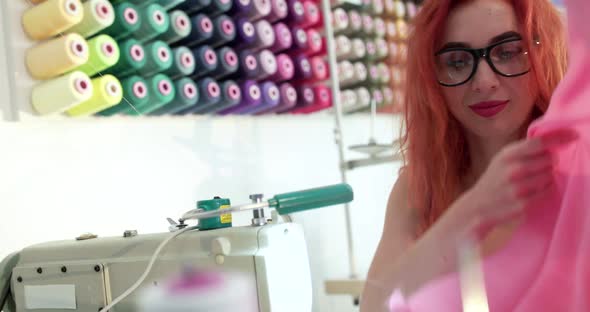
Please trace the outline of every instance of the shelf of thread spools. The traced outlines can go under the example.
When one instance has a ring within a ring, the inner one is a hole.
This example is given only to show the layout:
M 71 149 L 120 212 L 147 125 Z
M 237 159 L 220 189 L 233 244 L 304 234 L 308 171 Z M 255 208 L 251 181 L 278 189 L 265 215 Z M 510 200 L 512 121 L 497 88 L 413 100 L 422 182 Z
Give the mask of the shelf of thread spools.
M 15 56 L 22 48 L 24 68 L 15 68 L 16 85 L 23 93 L 34 116 L 112 116 L 116 115 L 145 116 L 209 114 L 222 115 L 301 114 L 317 112 L 331 107 L 331 90 L 324 84 L 329 77 L 320 4 L 312 0 L 98 0 L 44 0 L 22 1 L 19 19 L 22 30 L 22 44 L 15 48 Z
M 371 100 L 375 100 L 379 112 L 401 113 L 404 94 L 403 87 L 405 80 L 405 65 L 407 58 L 407 41 L 409 24 L 419 9 L 418 4 L 412 0 L 405 1 L 397 0 L 363 0 L 359 5 L 337 2 L 332 2 L 332 21 L 335 34 L 336 58 L 337 56 L 342 108 L 344 113 L 352 113 L 369 110 Z

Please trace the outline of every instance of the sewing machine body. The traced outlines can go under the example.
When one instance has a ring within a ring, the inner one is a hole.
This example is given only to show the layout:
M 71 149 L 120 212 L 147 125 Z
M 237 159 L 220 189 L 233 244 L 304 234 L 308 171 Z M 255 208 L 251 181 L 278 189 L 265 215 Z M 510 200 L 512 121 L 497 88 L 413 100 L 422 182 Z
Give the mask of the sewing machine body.
M 25 248 L 14 256 L 15 265 L 7 261 L 0 263 L 0 300 L 2 295 L 2 274 L 12 272 L 10 279 L 12 301 L 4 308 L 5 312 L 49 311 L 78 312 L 97 311 L 125 291 L 140 277 L 157 247 L 170 233 L 125 236 L 81 240 L 69 240 L 45 243 Z M 234 227 L 205 231 L 189 231 L 173 239 L 162 251 L 142 287 L 157 287 L 158 283 L 174 274 L 180 274 L 187 266 L 199 268 L 212 268 L 246 273 L 256 285 L 259 312 L 301 312 L 312 311 L 312 287 L 307 249 L 302 228 L 295 223 L 272 223 L 261 226 Z M 112 312 L 136 312 L 137 293 L 133 293 L 113 308 Z

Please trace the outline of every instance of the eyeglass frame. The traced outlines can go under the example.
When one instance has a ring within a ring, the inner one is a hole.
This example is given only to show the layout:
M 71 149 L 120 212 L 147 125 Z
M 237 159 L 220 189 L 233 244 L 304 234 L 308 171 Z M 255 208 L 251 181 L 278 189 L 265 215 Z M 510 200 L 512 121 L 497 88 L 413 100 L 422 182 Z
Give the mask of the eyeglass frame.
M 498 70 L 493 63 L 490 56 L 490 53 L 492 49 L 500 45 L 510 42 L 519 41 L 524 40 L 520 37 L 516 37 L 512 38 L 509 38 L 492 44 L 484 48 L 476 49 L 459 47 L 447 48 L 440 50 L 435 53 L 435 56 L 438 56 L 442 54 L 447 52 L 460 51 L 468 52 L 472 55 L 474 59 L 474 63 L 472 71 L 466 80 L 460 83 L 453 84 L 449 84 L 442 82 L 437 78 L 437 82 L 441 85 L 447 87 L 454 87 L 462 85 L 470 81 L 476 73 L 481 59 L 484 58 L 489 66 L 495 73 L 508 78 L 521 76 L 526 74 L 530 72 L 531 68 L 530 67 L 525 71 L 521 73 L 509 75 L 503 73 Z M 537 40 L 533 40 L 536 45 L 541 43 Z M 527 55 L 530 51 L 526 51 Z

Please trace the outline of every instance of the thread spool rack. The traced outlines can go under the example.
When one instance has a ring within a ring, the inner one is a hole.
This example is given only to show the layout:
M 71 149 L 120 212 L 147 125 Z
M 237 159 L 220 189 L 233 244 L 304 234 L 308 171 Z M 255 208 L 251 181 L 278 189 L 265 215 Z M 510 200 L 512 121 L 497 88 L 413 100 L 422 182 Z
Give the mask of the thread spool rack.
M 49 116 L 43 115 L 31 105 L 32 100 L 31 97 L 32 90 L 41 82 L 37 79 L 32 79 L 30 70 L 26 67 L 26 59 L 27 51 L 33 47 L 40 44 L 41 40 L 32 40 L 30 35 L 27 35 L 23 28 L 22 16 L 36 3 L 42 3 L 43 1 L 20 0 L 18 1 L 9 1 L 0 3 L 0 15 L 2 18 L 1 26 L 4 30 L 3 35 L 0 39 L 0 48 L 6 59 L 6 71 L 8 74 L 8 78 L 4 77 L 0 86 L 3 90 L 3 96 L 6 100 L 3 109 L 3 119 L 8 120 L 51 119 L 61 119 L 68 118 L 69 114 L 52 114 Z M 303 108 L 295 109 L 292 111 L 303 113 L 310 113 L 316 111 L 321 111 L 329 106 L 333 106 L 332 112 L 337 112 L 336 107 L 350 99 L 343 95 L 334 96 L 340 94 L 341 86 L 340 80 L 336 86 L 334 86 L 330 77 L 334 77 L 335 73 L 341 74 L 342 70 L 334 72 L 331 68 L 327 71 L 320 66 L 338 66 L 340 69 L 342 61 L 334 63 L 333 60 L 338 60 L 338 57 L 334 55 L 340 47 L 336 40 L 335 49 L 327 49 L 328 42 L 335 42 L 327 39 L 333 39 L 334 35 L 334 27 L 327 26 L 338 26 L 335 24 L 327 25 L 325 16 L 329 15 L 334 20 L 332 15 L 335 10 L 349 10 L 346 12 L 351 12 L 355 10 L 369 16 L 371 14 L 375 15 L 379 18 L 380 11 L 375 9 L 371 1 L 364 3 L 358 0 L 334 1 L 327 3 L 330 5 L 323 5 L 325 1 L 317 2 L 307 0 L 297 3 L 302 4 L 313 4 L 313 6 L 321 11 L 320 21 L 314 21 L 318 24 L 304 28 L 309 36 L 310 31 L 324 35 L 321 39 L 324 46 L 317 49 L 325 50 L 325 54 L 319 54 L 319 57 L 307 57 L 306 61 L 307 68 L 311 64 L 320 64 L 312 69 L 320 68 L 324 71 L 319 71 L 315 70 L 314 74 L 328 75 L 328 77 L 321 76 L 319 80 L 323 80 L 323 85 L 331 86 L 328 88 L 322 86 L 314 81 L 309 82 L 309 80 L 296 89 L 299 100 L 304 99 L 316 103 L 325 102 L 316 109 Z M 391 91 L 390 87 L 383 84 L 388 80 L 393 82 L 392 75 L 388 73 L 386 80 L 380 81 L 381 85 L 370 89 L 365 88 L 362 83 L 356 85 L 358 92 L 358 88 L 374 91 L 379 89 L 378 93 L 380 96 L 379 103 L 384 102 L 387 92 L 380 92 L 387 89 Z M 280 17 L 273 17 L 272 21 L 274 27 L 280 22 L 285 21 L 288 28 L 294 29 L 293 25 L 302 25 L 291 22 L 295 18 L 290 15 L 282 21 Z M 123 43 L 122 39 L 114 35 L 122 32 L 120 24 L 114 32 L 114 26 L 99 32 L 113 35 L 117 43 Z M 172 12 L 179 13 L 176 7 L 181 1 L 152 1 L 149 2 L 164 3 L 170 4 L 166 12 L 172 16 Z M 225 12 L 219 12 L 215 14 L 210 14 L 214 19 L 223 13 L 227 13 L 234 20 L 236 27 L 239 14 L 234 11 L 230 10 Z M 296 67 L 298 66 L 298 61 L 297 57 L 308 53 L 290 53 L 288 49 L 285 54 L 289 55 L 292 61 Z M 275 57 L 281 53 L 279 39 L 276 44 L 269 48 Z M 267 80 L 271 82 L 278 79 L 276 74 Z M 155 38 L 147 38 L 144 43 L 147 45 Z M 126 1 L 111 1 L 115 6 Z M 290 5 L 297 1 L 285 1 L 286 5 Z M 186 11 L 191 17 L 195 15 L 195 12 Z M 296 79 L 298 74 L 298 68 L 294 68 Z M 308 90 L 302 87 L 309 85 L 313 88 Z M 121 81 L 129 76 L 119 77 L 115 75 Z M 250 20 L 256 22 L 257 17 L 250 17 Z M 75 26 L 78 29 L 85 29 L 89 27 Z M 370 73 L 371 67 L 366 66 L 367 73 Z M 277 88 L 273 89 L 275 92 L 281 86 L 277 83 Z M 120 45 L 121 55 L 125 52 Z M 128 1 L 132 5 L 138 1 Z M 169 77 L 177 81 L 179 77 Z M 281 77 L 286 81 L 291 81 L 286 77 Z M 178 46 L 177 44 L 171 44 L 172 48 Z M 386 108 L 380 110 L 386 110 L 387 105 L 379 105 Z M 275 14 L 274 8 L 270 15 Z M 373 37 L 383 37 L 383 34 Z M 378 56 L 382 60 L 384 55 Z M 378 65 L 383 65 L 386 63 L 382 62 Z M 364 36 L 371 40 L 370 36 Z M 318 84 L 321 87 L 313 87 Z M 346 110 L 343 112 L 349 112 L 352 110 Z M 52 57 L 48 55 L 48 60 Z M 112 72 L 107 69 L 107 73 Z M 140 74 L 145 73 L 140 70 Z M 169 74 L 165 70 L 164 74 Z M 150 66 L 156 66 L 151 63 Z M 232 3 L 240 3 L 236 1 Z M 69 33 L 66 29 L 65 33 Z M 364 35 L 357 33 L 356 35 Z M 158 71 L 157 67 L 154 71 Z M 161 67 L 159 71 L 163 71 Z M 290 90 L 292 94 L 294 90 Z

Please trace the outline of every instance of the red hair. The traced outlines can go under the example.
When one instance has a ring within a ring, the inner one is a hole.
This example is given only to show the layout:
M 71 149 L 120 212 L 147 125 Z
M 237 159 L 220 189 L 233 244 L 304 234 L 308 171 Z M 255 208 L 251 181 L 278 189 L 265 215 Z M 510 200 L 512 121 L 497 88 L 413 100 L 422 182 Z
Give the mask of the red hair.
M 408 177 L 410 206 L 417 211 L 420 222 L 418 233 L 422 233 L 437 220 L 460 194 L 460 183 L 469 167 L 469 161 L 465 138 L 459 123 L 452 115 L 445 104 L 440 85 L 436 81 L 434 70 L 434 57 L 437 41 L 442 37 L 447 17 L 452 9 L 470 0 L 426 0 L 412 23 L 408 52 L 405 107 L 404 129 L 401 141 L 405 165 L 403 169 Z M 512 4 L 523 32 L 523 40 L 529 44 L 532 81 L 535 85 L 533 90 L 538 90 L 536 105 L 540 113 L 545 112 L 549 104 L 552 93 L 565 73 L 567 61 L 564 25 L 559 12 L 549 0 L 506 0 Z M 541 42 L 537 46 L 534 41 Z

